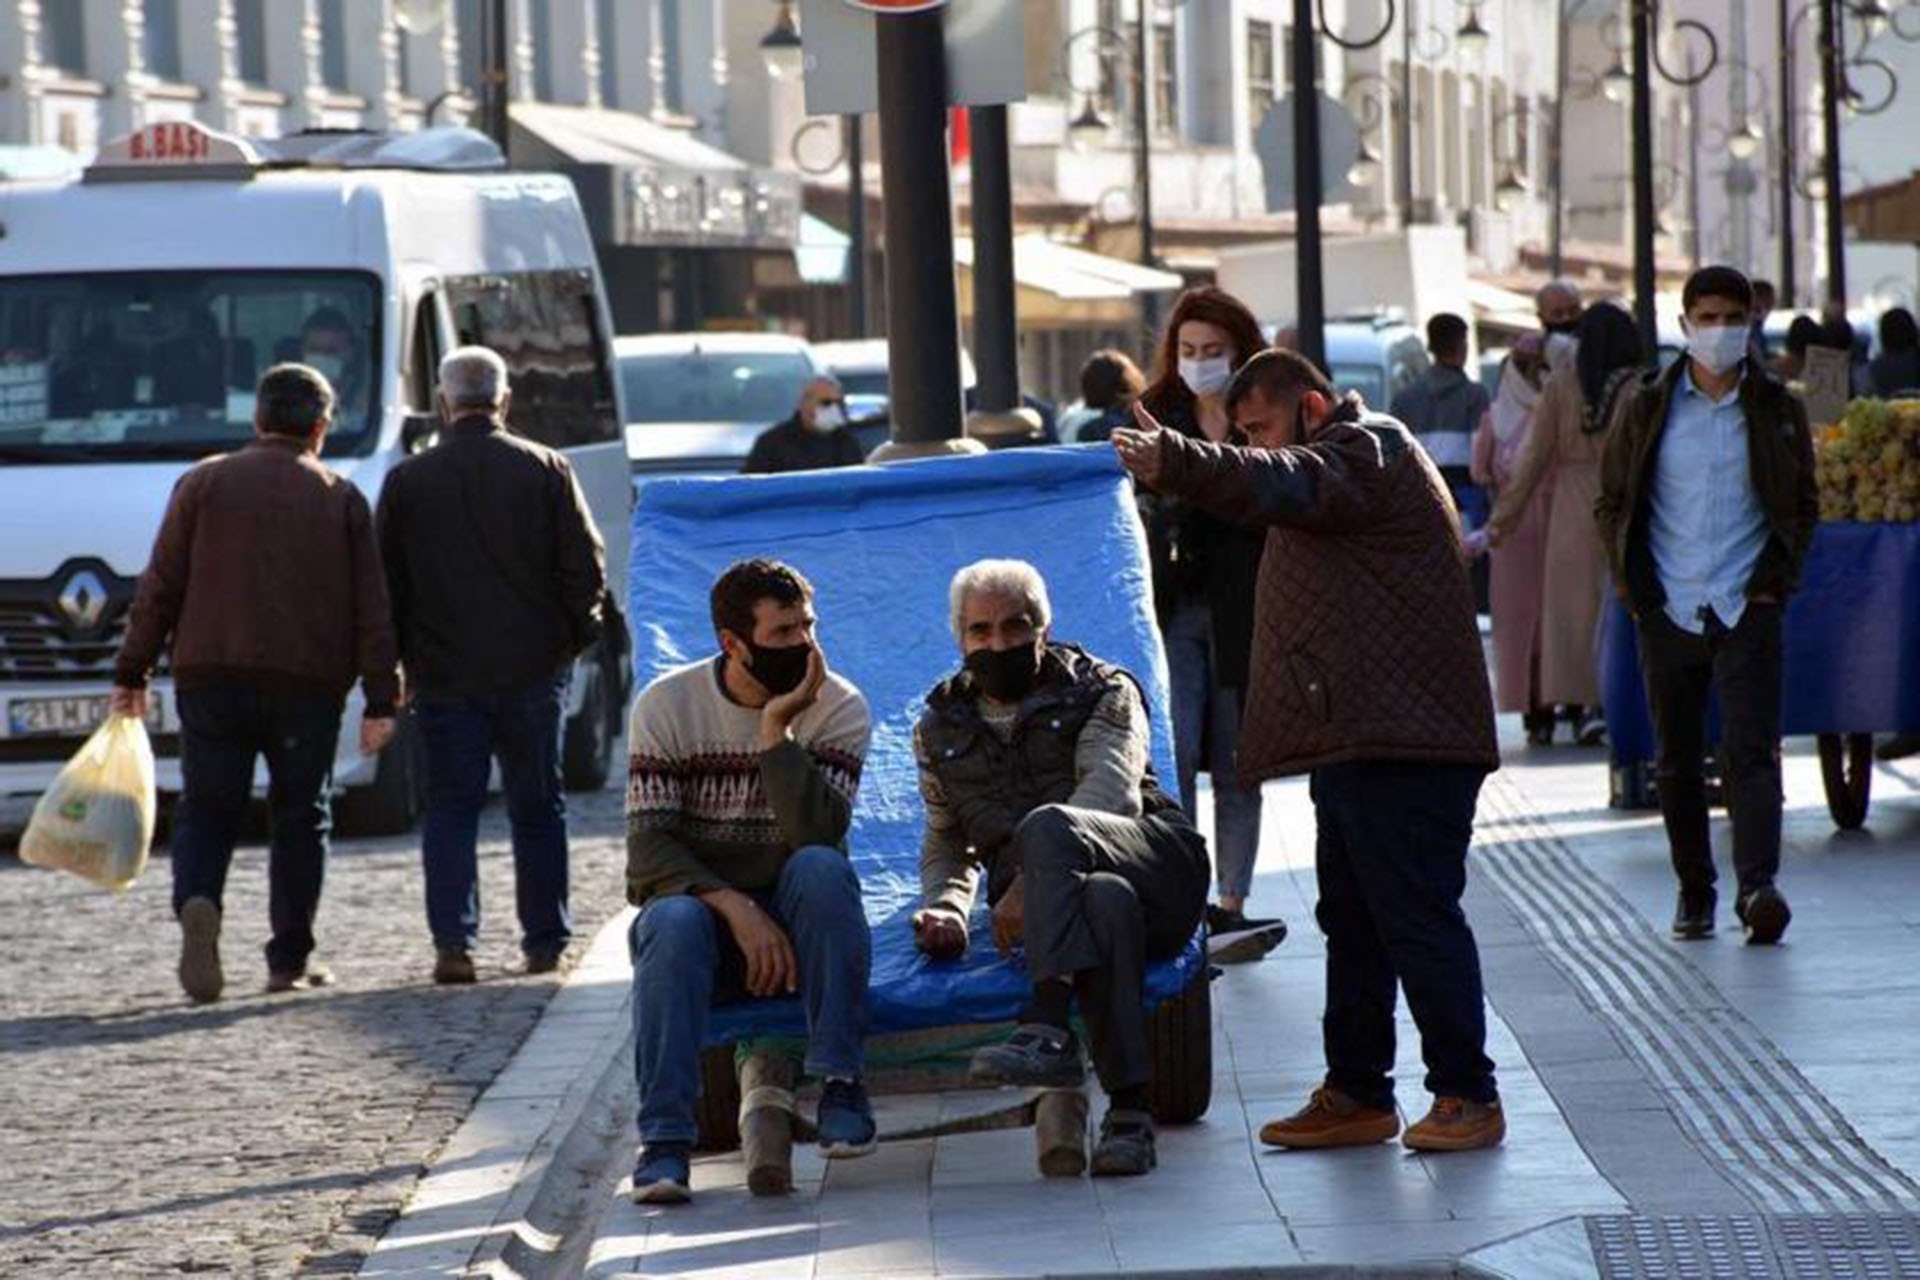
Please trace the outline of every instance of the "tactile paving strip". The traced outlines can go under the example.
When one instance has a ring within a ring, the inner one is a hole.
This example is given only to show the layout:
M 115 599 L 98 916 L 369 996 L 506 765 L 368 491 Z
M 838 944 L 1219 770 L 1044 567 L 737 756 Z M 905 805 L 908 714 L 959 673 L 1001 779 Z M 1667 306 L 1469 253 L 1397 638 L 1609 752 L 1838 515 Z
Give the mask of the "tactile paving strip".
M 1920 1208 L 1920 1187 L 1872 1149 L 1831 1102 L 1694 967 L 1658 941 L 1652 925 L 1580 860 L 1548 824 L 1533 813 L 1510 781 L 1496 774 L 1482 792 L 1482 820 L 1491 827 L 1475 866 L 1509 903 L 1543 952 L 1639 1065 L 1702 1155 L 1713 1161 L 1761 1214 L 1910 1213 Z M 1673 1271 L 1687 1280 L 1720 1272 Z
M 1601 1280 L 1920 1280 L 1920 1216 L 1858 1214 L 1854 1215 L 1767 1215 L 1704 1217 L 1622 1215 L 1588 1218 L 1587 1231 Z

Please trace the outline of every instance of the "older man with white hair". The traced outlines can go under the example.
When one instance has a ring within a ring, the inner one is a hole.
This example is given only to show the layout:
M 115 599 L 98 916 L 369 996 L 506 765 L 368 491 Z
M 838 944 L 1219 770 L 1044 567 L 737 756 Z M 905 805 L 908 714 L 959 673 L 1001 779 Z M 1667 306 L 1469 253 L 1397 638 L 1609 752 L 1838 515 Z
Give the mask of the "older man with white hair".
M 606 587 L 603 546 L 567 459 L 506 429 L 511 396 L 507 366 L 494 351 L 470 345 L 448 353 L 439 366 L 442 428 L 437 446 L 401 462 L 383 484 L 377 522 L 401 653 L 425 755 L 428 801 L 422 836 L 428 920 L 436 950 L 435 982 L 472 983 L 480 923 L 476 849 L 477 827 L 494 759 L 498 759 L 511 828 L 521 943 L 528 973 L 551 972 L 570 940 L 567 833 L 561 771 L 561 717 L 569 667 L 600 633 Z
M 953 627 L 963 655 L 963 668 L 931 691 L 914 739 L 926 820 L 922 854 L 923 908 L 912 919 L 921 950 L 939 959 L 964 952 L 978 872 L 984 868 L 995 943 L 1004 954 L 1023 944 L 1033 985 L 1031 1003 L 1009 1040 L 976 1053 L 971 1072 L 979 1083 L 1068 1088 L 1083 1083 L 1086 1067 L 1068 1015 L 1076 995 L 1091 1035 L 1094 1066 L 1111 1102 L 1091 1164 L 1095 1176 L 1146 1174 L 1157 1162 L 1146 1090 L 1151 1074 L 1142 989 L 1147 961 L 1175 955 L 1193 934 L 1205 908 L 1211 872 L 1205 843 L 1176 803 L 1160 789 L 1149 761 L 1149 716 L 1132 675 L 1051 636 L 1051 608 L 1044 580 L 1026 562 L 988 560 L 963 568 L 950 585 Z

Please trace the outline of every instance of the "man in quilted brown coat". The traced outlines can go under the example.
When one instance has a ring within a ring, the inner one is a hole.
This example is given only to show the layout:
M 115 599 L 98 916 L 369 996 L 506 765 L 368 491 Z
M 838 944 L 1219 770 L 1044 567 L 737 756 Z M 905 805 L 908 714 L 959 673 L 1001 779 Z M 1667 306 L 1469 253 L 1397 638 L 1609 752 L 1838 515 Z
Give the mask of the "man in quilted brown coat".
M 1264 1126 L 1261 1139 L 1273 1146 L 1317 1148 L 1378 1143 L 1400 1133 L 1392 1080 L 1396 988 L 1404 990 L 1422 1038 L 1432 1110 L 1402 1137 L 1416 1151 L 1462 1150 L 1496 1145 L 1506 1132 L 1485 1039 L 1484 1000 L 1477 946 L 1460 905 L 1479 787 L 1499 762 L 1491 699 L 1454 507 L 1437 468 L 1402 424 L 1337 394 L 1320 370 L 1294 352 L 1269 350 L 1246 362 L 1227 391 L 1228 412 L 1253 447 L 1212 444 L 1166 431 L 1136 407 L 1139 429 L 1114 433 L 1122 463 L 1147 487 L 1188 499 L 1223 518 L 1267 530 L 1256 603 L 1255 647 L 1238 763 L 1245 784 L 1309 772 L 1317 819 L 1318 920 L 1327 938 L 1324 1082 L 1299 1113 Z

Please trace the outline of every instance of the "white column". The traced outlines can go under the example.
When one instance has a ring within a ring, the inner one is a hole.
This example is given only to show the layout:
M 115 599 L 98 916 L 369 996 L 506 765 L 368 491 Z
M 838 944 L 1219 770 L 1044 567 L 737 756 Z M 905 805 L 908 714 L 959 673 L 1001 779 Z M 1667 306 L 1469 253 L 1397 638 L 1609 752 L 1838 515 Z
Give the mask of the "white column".
M 394 128 L 402 115 L 399 69 L 401 39 L 394 18 L 391 0 L 348 0 L 343 8 L 344 38 L 346 42 L 347 91 L 365 100 L 364 126 L 374 129 Z
M 570 105 L 590 105 L 598 102 L 598 55 L 593 49 L 593 17 L 590 10 L 591 0 L 550 0 L 548 7 L 548 30 L 530 32 L 533 40 L 543 43 L 548 52 L 551 71 L 551 98 L 553 102 Z M 528 5 L 529 25 L 534 21 L 532 7 Z

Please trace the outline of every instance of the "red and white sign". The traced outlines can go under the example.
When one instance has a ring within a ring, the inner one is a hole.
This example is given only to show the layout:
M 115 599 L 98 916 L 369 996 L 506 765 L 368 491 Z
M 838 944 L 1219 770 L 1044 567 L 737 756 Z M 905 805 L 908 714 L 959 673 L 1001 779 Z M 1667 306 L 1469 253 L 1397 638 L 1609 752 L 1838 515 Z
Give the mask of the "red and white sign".
M 97 167 L 250 166 L 260 162 L 258 152 L 244 139 L 208 128 L 196 120 L 156 122 L 107 143 L 100 148 L 95 163 Z
M 944 7 L 949 0 L 845 0 L 850 6 L 867 11 L 882 14 L 893 14 L 915 12 Z

